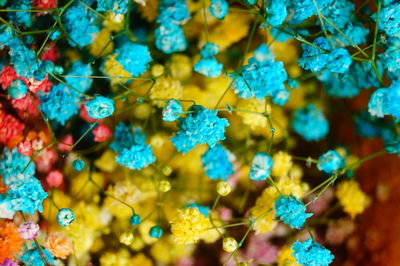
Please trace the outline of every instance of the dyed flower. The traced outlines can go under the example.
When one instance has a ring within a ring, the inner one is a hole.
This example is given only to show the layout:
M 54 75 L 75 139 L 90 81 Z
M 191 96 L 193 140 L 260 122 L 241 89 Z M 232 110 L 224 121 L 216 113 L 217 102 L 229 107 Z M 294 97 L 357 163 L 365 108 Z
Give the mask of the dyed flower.
M 110 144 L 110 148 L 116 152 L 120 154 L 123 150 L 131 148 L 131 146 L 136 145 L 145 145 L 146 137 L 139 127 L 135 127 L 130 125 L 127 125 L 121 122 L 116 126 L 114 133 L 114 135 L 115 141 Z
M 170 222 L 171 224 L 171 230 L 173 237 L 176 242 L 185 244 L 192 243 L 196 243 L 199 241 L 200 237 L 204 232 L 208 226 L 207 220 L 201 212 L 197 208 L 190 207 L 182 209 L 178 209 L 175 215 Z
M 163 24 L 155 30 L 155 44 L 158 49 L 168 54 L 176 52 L 183 51 L 187 48 L 187 42 L 183 31 L 178 25 L 174 24 Z
M 1 70 L 0 75 L 0 83 L 3 89 L 7 89 L 17 77 L 17 75 L 15 71 L 12 67 L 8 66 L 4 66 Z
M 60 232 L 54 232 L 52 233 L 51 233 L 47 236 L 45 245 L 47 249 L 51 252 L 51 254 L 58 258 L 65 259 L 73 252 L 73 249 L 72 242 L 68 239 L 66 235 Z
M 280 195 L 278 200 L 275 202 L 274 209 L 276 210 L 276 214 L 284 223 L 289 225 L 292 228 L 301 229 L 304 224 L 307 218 L 311 217 L 313 215 L 305 212 L 306 208 L 302 202 L 295 197 L 291 196 L 283 197 L 285 196 Z
M 190 15 L 187 2 L 184 0 L 177 0 L 173 1 L 167 0 L 159 0 L 158 14 L 159 12 L 156 22 L 160 24 L 184 24 L 190 17 Z
M 291 246 L 284 245 L 286 246 L 282 247 L 280 251 L 278 256 L 277 261 L 278 266 L 299 266 L 301 265 L 297 263 L 295 258 L 293 257 L 293 253 L 294 251 L 289 247 Z
M 302 44 L 303 53 L 301 58 L 298 61 L 301 67 L 306 70 L 310 70 L 312 72 L 316 72 L 321 70 L 327 66 L 329 55 L 327 51 L 330 47 L 328 41 L 323 37 L 319 37 L 313 41 L 314 46 L 306 44 Z
M 266 20 L 267 23 L 274 27 L 281 25 L 283 23 L 287 16 L 287 1 L 273 0 L 269 1 L 268 0 L 268 4 L 266 8 L 267 15 Z
M 14 80 L 10 86 L 8 88 L 8 93 L 12 99 L 20 99 L 26 96 L 28 90 L 26 85 L 25 84 L 22 80 L 16 79 L 18 80 Z
M 228 14 L 228 10 L 229 6 L 227 1 L 225 0 L 210 0 L 210 5 L 209 10 L 212 16 L 216 17 L 218 19 L 224 19 L 227 14 Z
M 94 99 L 90 100 L 85 103 L 85 106 L 88 112 L 88 116 L 95 119 L 102 119 L 111 116 L 114 112 L 114 101 L 105 97 L 101 96 L 96 96 Z
M 129 0 L 97 0 L 97 6 L 96 10 L 99 11 L 108 11 L 112 10 L 114 12 L 118 14 L 125 14 L 128 10 L 128 6 Z
M 112 132 L 108 126 L 102 125 L 101 124 L 97 126 L 92 132 L 94 136 L 94 141 L 97 142 L 103 142 L 107 140 L 112 136 Z
M 272 170 L 272 175 L 276 177 L 278 177 L 287 176 L 293 164 L 292 161 L 292 157 L 287 153 L 282 151 L 278 151 L 280 152 L 275 153 L 272 158 L 273 163 Z
M 0 263 L 4 263 L 4 262 L 7 258 L 11 258 L 16 255 L 22 247 L 23 241 L 19 234 L 16 226 L 13 222 L 5 220 L 1 220 L 3 221 L 0 221 Z
M 153 163 L 156 159 L 153 154 L 150 145 L 134 145 L 129 148 L 123 150 L 116 158 L 116 162 L 131 169 L 140 170 L 145 167 Z
M 362 213 L 369 205 L 371 201 L 369 197 L 361 190 L 358 183 L 354 180 L 342 181 L 337 187 L 336 195 L 340 203 L 343 207 L 345 212 L 349 214 L 353 219 L 357 215 Z
M 347 49 L 343 48 L 334 48 L 329 54 L 327 59 L 328 61 L 327 66 L 328 70 L 333 72 L 342 74 L 346 72 L 349 68 L 352 62 L 352 59 Z
M 311 239 L 301 242 L 297 241 L 293 244 L 291 249 L 294 251 L 293 255 L 298 263 L 302 265 L 314 265 L 327 266 L 333 261 L 334 257 L 329 250 L 325 248 L 321 245 Z
M 194 66 L 194 71 L 199 73 L 207 77 L 211 77 L 213 78 L 217 77 L 221 74 L 223 66 L 222 64 L 217 61 L 214 57 L 202 57 Z
M 172 122 L 179 118 L 183 112 L 182 106 L 180 102 L 174 99 L 171 99 L 167 101 L 162 111 L 163 119 L 165 121 Z
M 334 150 L 330 150 L 325 153 L 319 158 L 317 166 L 319 170 L 323 171 L 326 173 L 331 174 L 333 173 L 344 166 L 344 161 L 342 157 L 335 151 Z
M 130 217 L 129 221 L 131 225 L 137 225 L 141 224 L 142 220 L 142 218 L 138 215 L 137 214 L 133 215 L 132 217 Z
M 223 246 L 222 247 L 224 251 L 231 253 L 238 249 L 238 245 L 239 246 L 236 240 L 232 237 L 225 237 L 222 242 Z
M 194 105 L 189 108 L 186 118 L 180 118 L 179 121 L 180 130 L 176 134 L 176 136 L 171 139 L 174 145 L 179 152 L 185 153 L 191 150 L 198 144 L 203 144 L 207 143 L 210 147 L 214 147 L 218 141 L 225 139 L 224 132 L 225 134 L 225 127 L 229 126 L 228 120 L 219 118 L 216 110 L 209 110 L 199 105 Z
M 161 238 L 163 234 L 163 231 L 160 226 L 154 226 L 150 228 L 149 235 L 153 238 Z
M 263 180 L 267 179 L 270 175 L 271 167 L 272 169 L 273 162 L 271 157 L 265 153 L 257 153 L 256 155 L 255 153 L 251 166 L 249 176 L 249 178 L 256 181 Z
M 71 209 L 63 208 L 58 211 L 57 218 L 58 223 L 63 227 L 65 227 L 69 225 L 75 220 L 75 216 Z
M 372 94 L 368 104 L 368 111 L 370 115 L 382 118 L 387 113 L 385 109 L 387 90 L 386 88 L 381 88 L 377 90 Z
M 385 31 L 387 35 L 391 36 L 395 36 L 399 33 L 400 29 L 400 3 L 393 3 L 389 5 L 385 7 L 384 7 L 380 10 L 379 19 L 378 25 L 379 29 Z M 375 13 L 374 17 L 376 20 L 377 16 Z
M 2 111 L 0 111 L 0 143 L 5 144 L 7 144 L 15 139 L 16 139 L 23 136 L 23 131 L 25 127 L 26 126 L 13 116 L 9 114 L 7 114 Z
M 292 122 L 292 126 L 295 132 L 302 136 L 306 141 L 317 141 L 323 138 L 327 135 L 329 129 L 329 125 L 321 110 L 317 109 L 316 105 L 310 104 L 295 111 Z
M 81 171 L 83 170 L 85 166 L 85 162 L 84 161 L 80 159 L 75 159 L 77 160 L 74 160 L 72 164 L 73 168 L 77 171 Z
M 42 266 L 46 266 L 46 264 L 42 257 L 41 253 L 43 254 L 46 259 L 48 263 L 53 264 L 55 263 L 52 254 L 46 249 L 42 247 L 41 248 L 41 252 L 36 248 L 36 244 L 35 243 L 34 248 L 30 249 L 23 253 L 20 259 L 26 265 Z
M 46 177 L 46 181 L 49 186 L 52 187 L 57 187 L 61 185 L 64 177 L 62 172 L 58 170 L 51 170 Z
M 221 145 L 217 144 L 214 148 L 209 148 L 205 154 L 201 158 L 202 164 L 205 171 L 206 175 L 212 179 L 218 179 L 225 180 L 233 174 L 233 167 L 232 162 L 234 155 L 231 153 Z
M 131 42 L 125 42 L 115 50 L 117 55 L 115 58 L 119 64 L 123 66 L 123 69 L 131 74 L 130 76 L 137 77 L 143 74 L 149 68 L 149 64 L 152 60 L 150 53 L 147 46 L 142 45 Z
M 3 182 L 7 187 L 14 181 L 14 177 L 22 173 L 28 176 L 33 176 L 35 172 L 35 164 L 30 163 L 30 158 L 19 153 L 15 147 L 11 152 L 8 148 L 4 148 L 0 161 L 0 173 L 3 177 Z
M 370 114 L 378 117 L 382 117 L 385 115 L 391 115 L 396 118 L 397 121 L 400 121 L 400 102 L 399 104 L 400 96 L 400 80 L 395 80 L 389 87 L 385 88 L 381 88 L 375 91 L 372 95 L 369 102 L 368 106 L 368 110 Z
M 21 224 L 18 229 L 19 235 L 20 235 L 22 239 L 29 240 L 31 240 L 37 237 L 40 229 L 39 225 L 35 223 L 32 221 L 28 221 Z

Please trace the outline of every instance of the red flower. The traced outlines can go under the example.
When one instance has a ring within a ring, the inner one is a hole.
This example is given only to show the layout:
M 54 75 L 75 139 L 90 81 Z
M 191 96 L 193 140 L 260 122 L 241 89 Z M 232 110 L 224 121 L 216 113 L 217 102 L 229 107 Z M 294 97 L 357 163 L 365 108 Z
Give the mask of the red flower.
M 97 142 L 101 142 L 106 141 L 110 136 L 111 138 L 112 132 L 109 127 L 108 127 L 104 125 L 98 125 L 92 132 L 95 137 L 94 136 L 94 141 Z
M 43 9 L 43 10 L 51 8 L 56 8 L 57 6 L 57 0 L 33 0 L 32 2 L 34 6 L 38 9 Z M 39 13 L 39 15 L 44 15 L 47 13 L 45 12 L 43 13 Z
M 60 144 L 58 145 L 58 149 L 63 152 L 69 151 L 71 148 L 73 144 L 73 136 L 70 134 L 69 134 L 65 136 L 60 140 Z
M 31 93 L 36 93 L 40 90 L 44 92 L 48 92 L 53 84 L 48 80 L 48 76 L 47 73 L 45 77 L 42 81 L 38 81 L 33 78 L 31 78 L 29 79 L 27 84 L 29 91 L 33 92 Z
M 35 96 L 33 94 L 32 99 L 27 94 L 26 96 L 20 99 L 15 99 L 11 100 L 12 105 L 16 110 L 18 114 L 18 116 L 22 119 L 30 119 L 39 117 L 40 113 L 39 109 L 37 107 L 40 103 L 39 99 Z
M 63 173 L 58 170 L 53 170 L 49 172 L 46 178 L 46 181 L 50 187 L 57 187 L 61 185 L 63 181 Z
M 17 77 L 17 75 L 13 68 L 9 66 L 4 66 L 0 72 L 0 83 L 3 89 L 6 89 L 11 85 L 12 81 L 16 79 Z
M 60 55 L 60 54 L 57 47 L 54 46 L 54 44 L 50 44 L 46 50 L 43 53 L 41 57 L 41 60 L 44 61 L 48 60 L 54 63 L 58 58 Z
M 25 127 L 25 125 L 18 120 L 13 116 L 9 114 L 6 114 L 2 111 L 0 111 L 0 143 L 5 144 L 9 144 L 20 138 L 23 138 L 23 131 Z M 16 144 L 18 143 L 13 143 Z

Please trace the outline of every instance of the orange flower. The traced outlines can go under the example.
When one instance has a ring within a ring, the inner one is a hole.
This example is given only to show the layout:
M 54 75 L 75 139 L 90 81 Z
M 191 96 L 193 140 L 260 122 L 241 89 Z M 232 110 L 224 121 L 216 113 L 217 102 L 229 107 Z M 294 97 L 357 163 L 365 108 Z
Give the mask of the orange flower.
M 54 232 L 50 234 L 49 234 L 46 240 L 46 244 L 45 245 L 48 250 L 56 257 L 63 259 L 64 259 L 72 253 L 73 249 L 71 241 L 68 239 L 66 235 L 60 232 Z
M 15 224 L 14 223 L 9 221 L 4 220 L 0 222 L 0 263 L 2 263 L 6 258 L 10 258 L 10 259 L 22 248 L 23 240 L 20 236 L 18 232 L 18 230 Z

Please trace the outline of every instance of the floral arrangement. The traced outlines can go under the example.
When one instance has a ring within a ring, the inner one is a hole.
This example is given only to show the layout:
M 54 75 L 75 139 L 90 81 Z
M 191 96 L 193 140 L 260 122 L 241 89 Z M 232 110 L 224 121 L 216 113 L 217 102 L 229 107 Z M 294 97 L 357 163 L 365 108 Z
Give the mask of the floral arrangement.
M 0 265 L 53 265 L 180 265 L 288 265 L 325 266 L 343 261 L 343 247 L 357 226 L 357 218 L 373 203 L 373 197 L 360 186 L 358 170 L 366 162 L 380 156 L 397 157 L 400 153 L 400 2 L 396 0 L 354 1 L 346 0 L 0 0 L 0 219 Z M 342 138 L 342 134 L 362 138 L 377 138 L 380 148 L 363 156 Z

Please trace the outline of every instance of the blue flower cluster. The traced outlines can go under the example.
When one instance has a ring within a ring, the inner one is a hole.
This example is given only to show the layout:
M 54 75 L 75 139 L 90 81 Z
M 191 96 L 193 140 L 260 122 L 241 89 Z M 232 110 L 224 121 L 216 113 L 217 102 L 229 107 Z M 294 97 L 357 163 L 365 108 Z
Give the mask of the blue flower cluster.
M 160 25 L 155 31 L 155 44 L 158 49 L 168 54 L 176 52 L 185 50 L 187 47 L 187 42 L 183 31 L 179 25 L 184 24 L 190 17 L 189 11 L 185 0 L 161 0 L 159 4 L 157 21 Z
M 380 10 L 379 19 L 378 25 L 379 29 L 385 31 L 388 36 L 397 36 L 400 32 L 400 2 L 396 1 L 384 7 Z M 377 14 L 374 14 L 373 18 L 377 19 Z
M 97 6 L 96 10 L 99 11 L 108 11 L 112 10 L 114 12 L 118 14 L 123 14 L 127 13 L 129 0 L 97 0 Z
M 186 118 L 180 118 L 179 121 L 180 130 L 177 132 L 175 137 L 171 138 L 173 144 L 179 152 L 186 153 L 199 144 L 207 144 L 211 147 L 214 147 L 218 141 L 225 139 L 224 132 L 225 134 L 225 127 L 229 126 L 227 119 L 219 118 L 216 110 L 209 110 L 199 105 L 194 105 L 189 108 Z
M 323 171 L 326 173 L 331 174 L 344 166 L 344 161 L 342 157 L 335 151 L 334 150 L 330 150 L 325 153 L 319 158 L 317 166 L 319 170 Z
M 225 0 L 210 0 L 210 5 L 209 10 L 211 15 L 216 18 L 221 20 L 225 18 L 225 16 L 228 14 L 228 10 L 229 6 L 227 1 Z
M 273 164 L 272 158 L 268 155 L 265 153 L 259 153 L 255 154 L 251 164 L 251 166 L 249 174 L 249 178 L 252 180 L 258 181 L 267 179 L 270 175 L 270 172 L 272 168 Z
M 65 208 L 63 208 L 59 210 L 57 214 L 57 220 L 60 226 L 65 227 L 71 224 L 75 219 L 75 215 L 71 209 Z
M 10 19 L 13 23 L 14 24 L 24 27 L 28 28 L 31 27 L 32 23 L 31 17 L 31 13 L 27 11 L 28 12 L 21 12 L 24 10 L 31 10 L 31 0 L 13 0 L 11 6 L 6 9 L 16 10 L 20 10 L 17 12 L 7 12 Z
M 83 47 L 92 43 L 96 34 L 99 32 L 99 28 L 95 23 L 96 16 L 94 16 L 93 12 L 84 5 L 78 2 L 75 2 L 66 10 L 62 17 L 63 22 L 65 30 L 69 37 L 68 40 L 69 43 L 72 47 L 79 46 Z M 84 3 L 89 6 L 95 1 L 93 0 L 83 0 Z
M 28 176 L 33 176 L 35 173 L 35 164 L 30 162 L 30 158 L 19 153 L 17 147 L 10 151 L 8 148 L 4 148 L 0 160 L 0 174 L 3 178 L 3 183 L 7 186 L 11 184 L 15 179 L 15 177 L 21 174 Z
M 152 152 L 150 145 L 145 145 L 146 137 L 144 133 L 137 127 L 128 126 L 123 123 L 119 123 L 116 128 L 114 134 L 115 141 L 110 144 L 110 148 L 117 152 L 116 162 L 129 168 L 139 170 L 147 166 L 155 161 L 155 158 Z
M 302 228 L 307 218 L 311 217 L 314 214 L 306 213 L 305 214 L 306 208 L 302 201 L 293 196 L 284 196 L 280 195 L 278 200 L 275 201 L 274 208 L 276 210 L 276 214 L 284 223 L 289 225 L 292 228 L 298 229 Z
M 382 117 L 385 115 L 390 115 L 394 117 L 398 121 L 400 121 L 400 79 L 393 82 L 389 87 L 385 88 L 381 88 L 375 91 L 371 96 L 368 106 L 368 110 L 371 115 L 378 117 Z
M 325 248 L 321 245 L 310 238 L 303 242 L 296 241 L 291 248 L 294 252 L 293 255 L 298 263 L 302 265 L 313 266 L 327 266 L 333 261 L 334 257 L 329 250 Z
M 240 71 L 240 73 L 234 73 L 230 77 L 236 79 L 233 84 L 236 93 L 241 97 L 247 99 L 251 97 L 255 97 L 261 99 L 267 96 L 271 96 L 273 97 L 285 89 L 286 91 L 284 83 L 287 79 L 287 73 L 282 62 L 279 61 L 275 62 L 273 56 L 265 49 L 269 49 L 262 46 L 257 49 L 257 55 L 249 59 L 249 64 L 244 66 Z
M 182 115 L 183 111 L 182 106 L 180 102 L 174 99 L 171 99 L 167 101 L 162 111 L 163 120 L 168 122 L 172 122 L 176 120 Z
M 391 79 L 395 79 L 397 76 L 400 70 L 400 37 L 390 37 L 386 44 L 387 48 L 385 52 L 379 55 L 381 59 L 384 66 L 384 67 L 387 71 L 387 73 Z
M 37 248 L 35 243 L 34 243 L 32 248 L 24 252 L 20 258 L 20 259 L 25 265 L 40 266 L 46 266 L 46 264 L 42 257 L 41 253 L 40 252 Z M 52 265 L 56 264 L 55 263 L 53 256 L 50 251 L 41 246 L 40 248 L 47 261 L 48 262 Z
M 292 121 L 292 127 L 296 133 L 300 135 L 307 141 L 317 141 L 325 137 L 329 130 L 329 124 L 322 111 L 312 104 L 306 106 L 295 111 Z
M 91 64 L 85 64 L 82 62 L 78 60 L 78 61 L 73 62 L 70 68 L 68 73 L 65 78 L 66 83 L 74 88 L 79 91 L 71 90 L 71 92 L 76 94 L 78 98 L 82 96 L 81 95 L 78 91 L 85 93 L 85 92 L 91 88 L 94 79 L 87 77 L 92 75 L 93 74 L 93 70 L 91 66 Z
M 96 96 L 96 97 L 86 102 L 85 105 L 89 117 L 96 119 L 102 119 L 108 117 L 112 115 L 114 111 L 114 101 L 108 98 L 101 96 Z
M 225 180 L 233 174 L 233 163 L 232 165 L 233 154 L 225 148 L 220 144 L 217 144 L 216 146 L 207 150 L 206 153 L 201 156 L 202 165 L 207 176 L 214 180 L 217 179 Z
M 137 77 L 143 74 L 149 68 L 149 64 L 152 60 L 150 53 L 147 46 L 133 43 L 134 42 L 126 41 L 116 49 L 116 55 L 117 53 L 116 59 L 123 67 L 126 71 L 130 73 L 133 77 Z
M 204 47 L 202 48 L 201 53 L 201 57 L 199 61 L 194 65 L 194 71 L 195 71 L 207 77 L 217 77 L 221 74 L 223 66 L 223 65 L 216 60 L 215 56 L 218 52 L 219 47 L 215 44 L 211 43 L 206 43 Z

